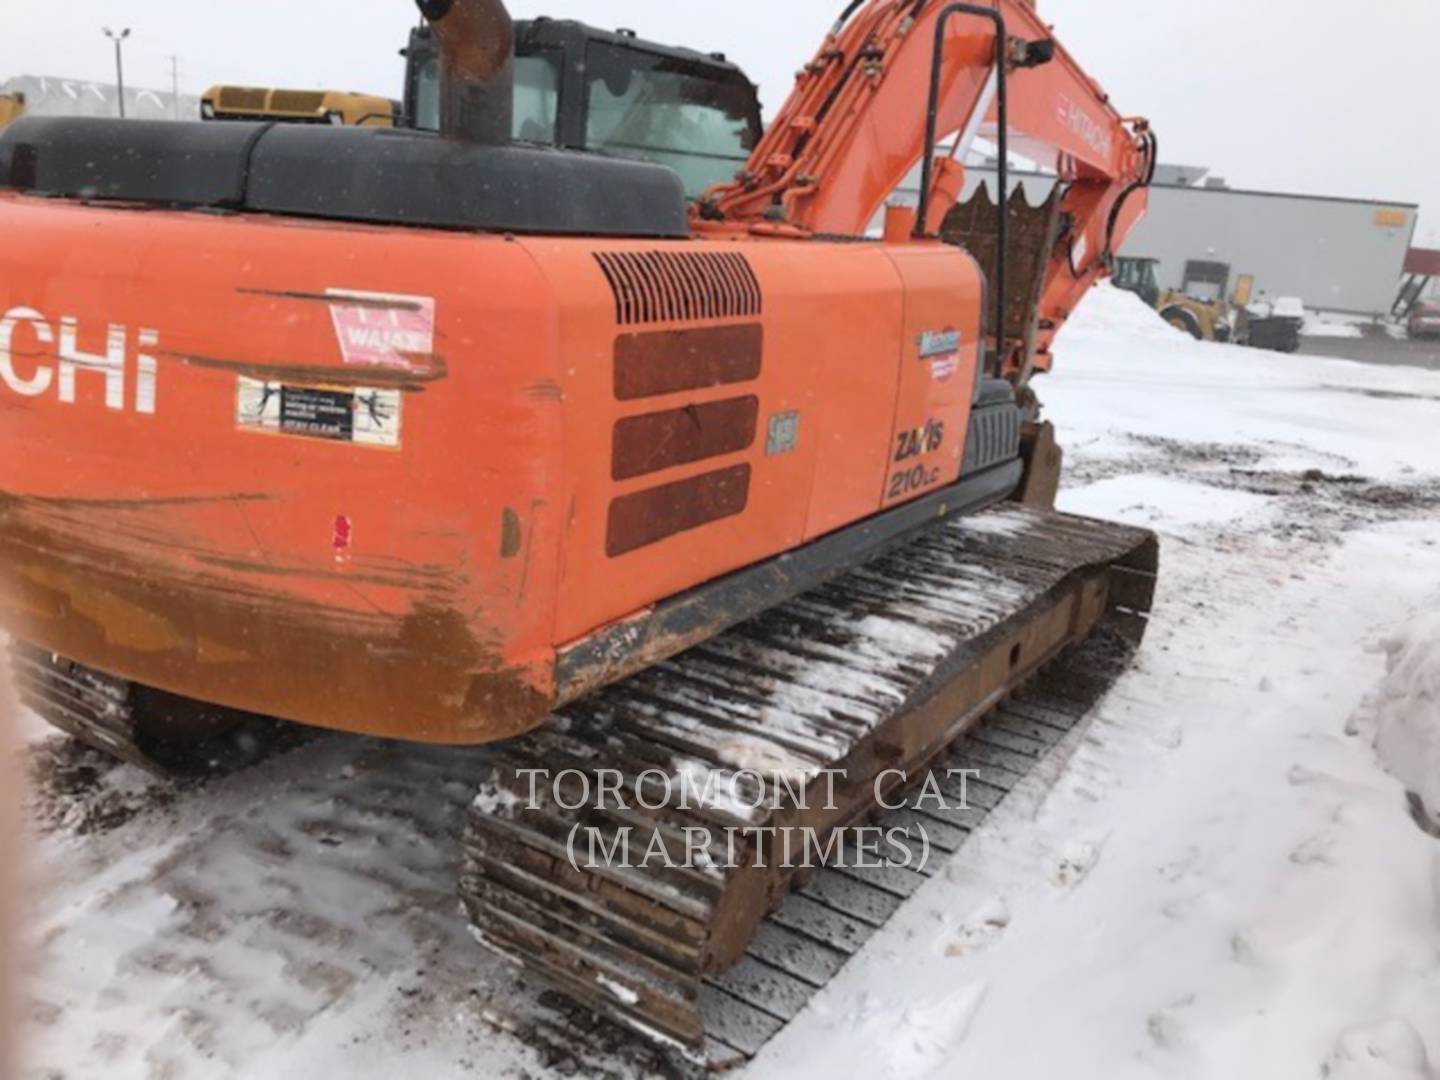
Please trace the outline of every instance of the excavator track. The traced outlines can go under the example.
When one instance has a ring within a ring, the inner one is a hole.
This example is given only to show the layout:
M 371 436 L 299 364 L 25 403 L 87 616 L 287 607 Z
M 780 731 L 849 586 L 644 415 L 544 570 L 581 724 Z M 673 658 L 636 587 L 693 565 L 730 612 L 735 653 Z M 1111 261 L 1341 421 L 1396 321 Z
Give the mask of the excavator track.
M 11 642 L 10 655 L 15 687 L 21 702 L 59 730 L 97 750 L 154 774 L 164 770 L 137 745 L 133 684 L 21 642 Z
M 563 710 L 549 727 L 506 746 L 470 812 L 461 855 L 461 892 L 478 940 L 579 1002 L 717 1069 L 738 1064 L 758 1051 L 930 873 L 992 805 L 1082 718 L 1142 640 L 1154 592 L 1159 543 L 1148 531 L 1010 505 L 934 527 L 891 553 L 675 658 Z M 866 822 L 900 830 L 928 855 L 921 865 L 843 866 L 781 856 L 777 838 L 789 834 L 797 851 L 813 836 L 818 846 Z M 926 776 L 954 794 L 953 768 L 978 773 L 960 778 L 966 797 L 939 809 L 923 796 Z M 696 847 L 709 831 L 708 859 Z
M 202 777 L 233 772 L 294 747 L 309 737 L 305 728 L 176 697 L 94 669 L 23 642 L 11 640 L 10 655 L 14 684 L 20 702 L 54 727 L 82 743 L 161 779 Z

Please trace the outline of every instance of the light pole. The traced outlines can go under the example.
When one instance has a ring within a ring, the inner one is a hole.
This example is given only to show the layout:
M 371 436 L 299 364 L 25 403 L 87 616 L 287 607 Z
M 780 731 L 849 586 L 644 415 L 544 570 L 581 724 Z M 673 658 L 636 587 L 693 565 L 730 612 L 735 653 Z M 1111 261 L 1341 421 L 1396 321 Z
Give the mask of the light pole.
M 114 42 L 116 57 L 119 117 L 125 119 L 125 94 L 123 72 L 123 57 L 122 50 L 123 42 L 131 35 L 131 30 L 127 28 L 121 31 L 118 35 L 108 27 L 104 27 L 104 32 L 107 37 Z

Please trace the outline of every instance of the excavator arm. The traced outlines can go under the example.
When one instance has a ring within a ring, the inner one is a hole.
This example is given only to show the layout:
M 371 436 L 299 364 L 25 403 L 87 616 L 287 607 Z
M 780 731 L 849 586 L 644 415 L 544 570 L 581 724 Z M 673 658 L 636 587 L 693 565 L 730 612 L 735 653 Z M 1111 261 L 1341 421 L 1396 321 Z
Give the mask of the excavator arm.
M 1095 281 L 1109 273 L 1112 257 L 1145 209 L 1145 190 L 1153 174 L 1156 144 L 1145 121 L 1123 119 L 1104 92 L 1063 49 L 1026 0 L 997 0 L 981 5 L 929 0 L 855 0 L 834 26 L 736 182 L 712 191 L 698 213 L 712 222 L 747 223 L 751 228 L 807 234 L 864 234 L 893 192 L 927 158 L 920 209 L 909 235 L 923 243 L 935 236 L 964 187 L 963 157 L 976 136 L 984 136 L 1055 174 L 1061 193 L 1057 234 L 1039 272 L 1038 303 L 1026 334 L 1007 333 L 994 354 L 1017 382 L 1050 366 L 1050 344 L 1072 310 Z M 997 313 L 1005 310 L 1006 271 L 991 266 Z M 937 147 L 949 144 L 949 153 L 936 160 Z M 996 314 L 990 332 L 1006 321 Z

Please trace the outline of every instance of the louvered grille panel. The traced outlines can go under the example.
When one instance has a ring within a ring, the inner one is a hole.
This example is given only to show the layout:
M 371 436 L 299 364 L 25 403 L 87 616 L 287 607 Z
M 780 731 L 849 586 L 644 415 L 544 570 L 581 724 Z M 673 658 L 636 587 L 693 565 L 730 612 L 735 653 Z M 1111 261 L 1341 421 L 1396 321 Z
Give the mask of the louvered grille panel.
M 266 90 L 262 89 L 230 87 L 222 90 L 219 95 L 219 107 L 228 108 L 254 110 L 262 110 L 266 108 L 268 95 Z
M 325 99 L 323 94 L 314 92 L 277 90 L 271 96 L 271 107 L 279 111 L 312 113 L 318 111 L 323 107 Z
M 1014 459 L 1019 453 L 1021 433 L 1021 419 L 1019 409 L 1013 406 L 976 409 L 972 417 L 970 434 L 966 452 L 964 470 L 965 475 Z
M 746 257 L 735 252 L 602 252 L 595 256 L 615 296 L 617 324 L 628 325 L 668 322 L 688 322 L 759 316 L 763 311 L 760 285 Z

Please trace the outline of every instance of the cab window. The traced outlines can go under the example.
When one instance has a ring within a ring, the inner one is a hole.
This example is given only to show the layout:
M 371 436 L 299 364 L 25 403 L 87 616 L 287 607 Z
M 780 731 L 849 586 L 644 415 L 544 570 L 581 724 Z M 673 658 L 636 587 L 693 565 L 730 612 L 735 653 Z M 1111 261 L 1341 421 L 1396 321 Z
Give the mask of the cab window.
M 519 141 L 551 145 L 557 142 L 560 77 L 559 53 L 554 50 L 543 50 L 534 54 L 516 57 L 515 65 L 514 120 L 511 136 Z M 438 57 L 430 57 L 421 68 L 416 88 L 416 126 L 422 130 L 438 131 L 440 124 L 440 63 Z
M 679 173 L 688 196 L 695 199 L 713 184 L 729 181 L 747 161 L 759 137 L 752 87 L 736 72 L 717 77 L 717 72 L 680 60 L 613 45 L 593 43 L 588 47 L 586 82 L 588 149 L 667 165 Z

